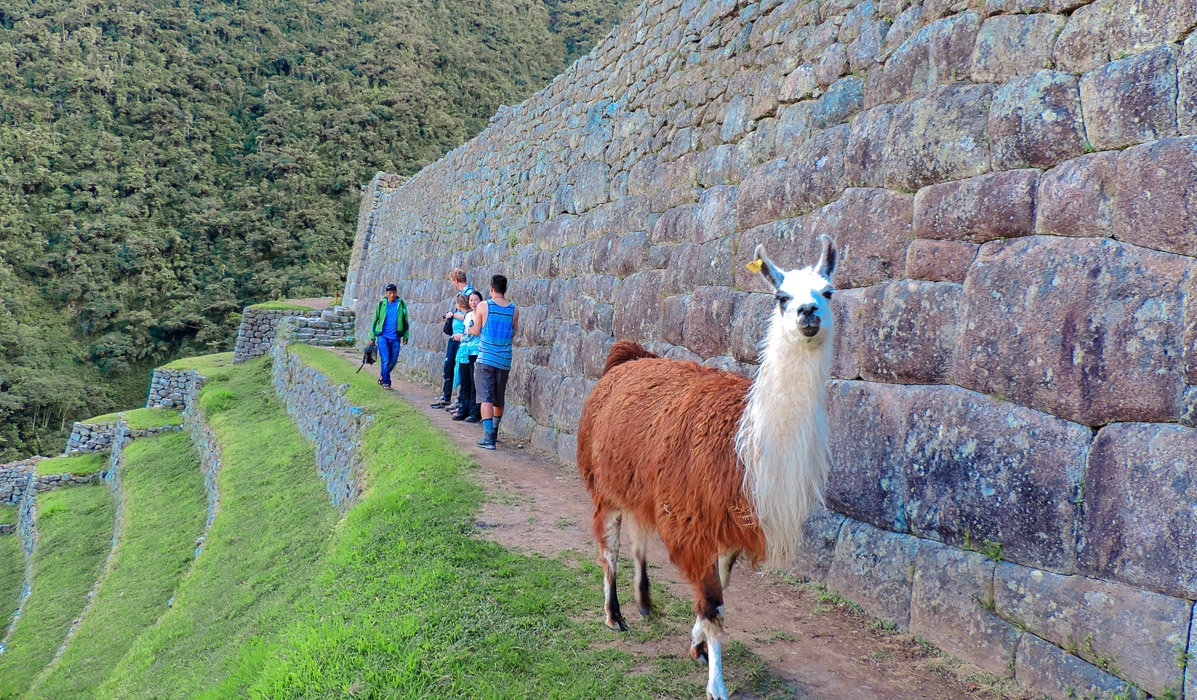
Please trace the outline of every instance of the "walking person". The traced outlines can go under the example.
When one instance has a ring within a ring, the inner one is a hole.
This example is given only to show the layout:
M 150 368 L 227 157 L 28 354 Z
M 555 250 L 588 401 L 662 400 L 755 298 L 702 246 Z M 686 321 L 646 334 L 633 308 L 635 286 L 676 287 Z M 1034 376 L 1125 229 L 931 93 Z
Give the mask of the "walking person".
M 490 299 L 479 304 L 475 311 L 475 324 L 466 331 L 480 337 L 480 350 L 475 371 L 475 383 L 481 408 L 484 437 L 476 443 L 485 449 L 494 450 L 505 401 L 505 392 L 512 361 L 512 350 L 513 338 L 518 329 L 518 308 L 505 298 L 508 282 L 504 275 L 496 274 L 491 278 Z
M 458 408 L 452 420 L 474 423 L 481 422 L 480 405 L 477 401 L 477 397 L 474 381 L 474 372 L 479 351 L 480 336 L 463 332 L 457 357 L 460 386 L 458 397 Z M 463 323 L 464 327 L 467 331 L 475 322 L 475 310 L 482 301 L 482 294 L 474 289 L 468 296 L 469 309 Z M 467 298 L 466 295 L 460 295 L 459 299 Z
M 443 368 L 443 388 L 441 398 L 430 405 L 434 408 L 443 408 L 449 405 L 454 384 L 454 377 L 457 366 L 456 358 L 459 344 L 451 335 L 447 343 L 445 358 Z M 466 274 L 461 268 L 455 268 L 449 272 L 449 279 L 455 290 L 454 296 L 463 293 L 468 294 L 475 289 L 468 284 Z M 454 307 L 443 315 L 443 320 L 447 321 L 451 319 L 464 320 L 465 313 Z
M 371 339 L 375 341 L 379 350 L 380 366 L 380 375 L 379 384 L 386 388 L 391 388 L 391 380 L 390 373 L 397 361 L 401 346 L 408 344 L 410 327 L 406 303 L 398 297 L 396 284 L 386 284 L 384 298 L 380 300 L 376 306 L 371 328 Z

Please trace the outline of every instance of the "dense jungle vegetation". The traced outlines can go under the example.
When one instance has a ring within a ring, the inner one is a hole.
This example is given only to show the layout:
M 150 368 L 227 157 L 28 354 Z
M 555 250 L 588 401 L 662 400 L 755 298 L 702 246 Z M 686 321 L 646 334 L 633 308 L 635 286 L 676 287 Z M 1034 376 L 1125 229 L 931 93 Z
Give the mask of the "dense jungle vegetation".
M 353 236 L 360 186 L 378 170 L 410 174 L 480 131 L 499 105 L 515 103 L 538 89 L 601 39 L 632 4 L 629 0 L 167 0 L 0 0 L 0 461 L 59 450 L 71 420 L 141 403 L 150 367 L 177 355 L 228 349 L 243 305 L 276 298 L 327 295 L 340 287 Z

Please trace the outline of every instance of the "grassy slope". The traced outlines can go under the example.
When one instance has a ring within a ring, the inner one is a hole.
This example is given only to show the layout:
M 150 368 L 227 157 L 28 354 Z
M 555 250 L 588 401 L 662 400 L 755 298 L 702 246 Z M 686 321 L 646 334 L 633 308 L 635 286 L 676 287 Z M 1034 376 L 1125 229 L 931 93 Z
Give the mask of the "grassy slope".
M 250 308 L 263 310 L 279 310 L 310 311 L 314 310 L 313 307 L 301 304 L 291 303 L 284 301 L 269 301 L 267 302 L 252 305 Z
M 185 434 L 177 433 L 134 441 L 126 448 L 121 482 L 125 493 L 124 526 L 112 568 L 105 578 L 82 625 L 66 651 L 30 696 L 42 698 L 89 697 L 130 647 L 134 640 L 167 611 L 167 604 L 187 568 L 192 564 L 196 539 L 203 530 L 207 504 L 198 457 Z
M 207 377 L 212 370 L 231 367 L 233 352 L 215 354 L 177 359 L 162 367 L 166 369 L 184 370 L 191 369 L 198 370 Z
M 142 429 L 167 425 L 182 425 L 182 419 L 181 412 L 172 409 L 158 408 L 141 408 L 123 412 L 126 421 L 131 429 Z M 81 421 L 88 423 L 115 423 L 120 413 L 108 413 Z
M 107 467 L 110 457 L 109 452 L 88 453 L 67 457 L 58 457 L 39 461 L 34 469 L 38 475 L 54 475 L 67 473 L 79 476 L 90 475 L 103 470 Z
M 18 506 L 14 505 L 0 505 L 0 524 L 9 524 L 16 525 L 19 516 Z
M 8 650 L 0 658 L 0 698 L 23 690 L 51 659 L 64 640 L 71 623 L 85 606 L 87 593 L 98 579 L 109 552 L 114 522 L 114 502 L 108 485 L 96 483 L 57 490 L 37 496 L 39 539 L 34 554 L 33 588 L 21 618 L 8 644 Z
M 16 534 L 0 535 L 0 636 L 2 636 L 18 606 L 20 594 L 24 583 L 25 562 L 19 538 Z
M 591 644 L 612 639 L 599 620 L 602 594 L 594 565 L 572 566 L 561 560 L 517 554 L 472 536 L 482 493 L 467 473 L 472 461 L 448 442 L 422 415 L 329 352 L 297 345 L 295 350 L 337 383 L 349 383 L 351 400 L 378 416 L 365 441 L 371 491 L 339 529 L 331 562 L 320 576 L 320 597 L 300 615 L 279 644 L 245 650 L 241 671 L 212 697 L 230 697 L 247 689 L 253 698 L 387 697 L 693 697 L 702 693 L 703 670 L 676 655 L 654 658 L 647 673 L 642 662 L 614 648 L 596 649 Z M 688 606 L 676 601 L 668 606 L 671 618 L 686 620 Z
M 191 697 L 221 682 L 230 670 L 228 661 L 244 647 L 254 647 L 259 636 L 268 636 L 290 618 L 297 600 L 310 591 L 311 583 L 324 561 L 336 514 L 316 473 L 312 446 L 301 437 L 269 385 L 268 357 L 233 368 L 213 371 L 207 390 L 224 389 L 234 397 L 221 412 L 207 416 L 223 450 L 220 507 L 202 554 L 179 588 L 174 605 L 158 624 L 139 637 L 97 693 L 97 697 Z

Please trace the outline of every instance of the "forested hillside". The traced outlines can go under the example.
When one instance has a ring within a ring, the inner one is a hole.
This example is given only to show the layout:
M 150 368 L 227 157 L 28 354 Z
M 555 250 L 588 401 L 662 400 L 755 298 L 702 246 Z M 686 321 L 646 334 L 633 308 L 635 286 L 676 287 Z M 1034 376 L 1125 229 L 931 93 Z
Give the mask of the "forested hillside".
M 329 294 L 340 286 L 352 239 L 360 186 L 378 169 L 409 175 L 478 132 L 498 106 L 518 101 L 542 86 L 605 35 L 632 4 L 629 0 L 291 0 L 276 2 L 0 0 L 0 461 L 58 449 L 71 419 L 139 403 L 152 365 L 184 352 L 228 349 L 242 305 L 268 299 Z

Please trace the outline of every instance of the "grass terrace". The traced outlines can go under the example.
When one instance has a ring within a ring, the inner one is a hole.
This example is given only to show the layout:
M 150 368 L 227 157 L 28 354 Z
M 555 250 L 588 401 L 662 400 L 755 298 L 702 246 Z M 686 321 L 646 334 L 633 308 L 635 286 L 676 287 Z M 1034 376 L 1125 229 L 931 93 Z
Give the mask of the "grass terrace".
M 37 497 L 37 526 L 40 534 L 33 556 L 32 591 L 0 662 L 0 698 L 21 694 L 48 663 L 65 640 L 70 625 L 84 608 L 88 593 L 101 574 L 110 549 L 114 523 L 115 506 L 111 490 L 102 482 L 45 492 Z
M 181 370 L 197 370 L 201 375 L 208 376 L 209 372 L 214 369 L 232 367 L 233 352 L 226 352 L 209 355 L 181 358 L 173 361 L 163 366 L 164 369 Z
M 267 310 L 300 311 L 314 311 L 313 307 L 285 301 L 271 301 L 253 305 L 248 308 L 252 309 Z
M 18 506 L 14 505 L 0 505 L 0 524 L 16 524 L 19 516 Z
M 196 539 L 201 535 L 208 505 L 197 453 L 183 433 L 173 433 L 152 438 L 137 439 L 125 448 L 121 482 L 125 495 L 122 533 L 110 572 L 104 579 L 81 626 L 61 658 L 42 675 L 29 697 L 50 699 L 91 697 L 137 638 L 166 613 L 176 588 L 193 563 Z
M 35 467 L 35 471 L 38 476 L 69 474 L 76 476 L 85 476 L 101 472 L 107 467 L 110 455 L 106 452 L 88 453 L 64 457 L 58 457 L 39 461 Z
M 21 591 L 24 583 L 25 561 L 19 537 L 15 534 L 0 535 L 0 638 L 4 634 L 17 608 Z

